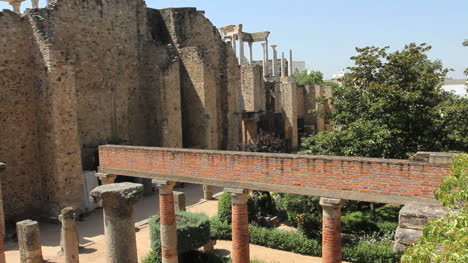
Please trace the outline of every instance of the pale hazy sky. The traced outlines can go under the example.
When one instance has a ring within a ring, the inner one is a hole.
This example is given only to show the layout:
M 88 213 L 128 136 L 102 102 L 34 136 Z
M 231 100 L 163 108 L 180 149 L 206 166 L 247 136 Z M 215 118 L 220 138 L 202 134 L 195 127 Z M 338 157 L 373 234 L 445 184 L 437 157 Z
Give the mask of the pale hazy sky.
M 448 75 L 455 78 L 464 78 L 463 69 L 468 67 L 468 47 L 462 47 L 461 42 L 468 37 L 468 0 L 328 0 L 324 1 L 312 0 L 238 0 L 234 1 L 216 0 L 147 0 L 147 6 L 155 8 L 191 6 L 206 11 L 206 16 L 218 27 L 233 24 L 243 24 L 246 32 L 271 31 L 270 44 L 277 44 L 280 51 L 294 50 L 294 60 L 305 60 L 308 69 L 323 71 L 326 78 L 351 64 L 349 57 L 355 54 L 354 47 L 361 47 L 370 45 L 379 46 L 389 46 L 393 49 L 400 49 L 407 43 L 429 43 L 433 48 L 430 54 L 430 59 L 441 59 L 445 66 L 456 70 Z M 255 55 L 256 59 L 261 59 L 260 43 L 256 46 Z M 11 8 L 6 2 L 0 2 L 0 9 Z M 22 9 L 30 7 L 30 1 L 23 3 Z M 45 6 L 45 1 L 41 0 L 40 7 Z

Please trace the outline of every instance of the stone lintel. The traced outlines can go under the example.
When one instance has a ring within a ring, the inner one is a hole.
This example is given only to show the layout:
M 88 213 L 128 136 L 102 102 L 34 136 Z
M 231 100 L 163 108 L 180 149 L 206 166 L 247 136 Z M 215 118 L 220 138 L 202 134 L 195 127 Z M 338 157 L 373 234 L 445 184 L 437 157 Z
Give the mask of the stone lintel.
M 130 203 L 134 203 L 143 197 L 143 185 L 139 184 L 131 183 L 125 182 L 127 183 L 119 183 L 103 185 L 99 186 L 92 190 L 90 194 L 92 201 L 93 201 L 102 205 L 102 201 L 106 202 L 107 201 L 125 201 Z

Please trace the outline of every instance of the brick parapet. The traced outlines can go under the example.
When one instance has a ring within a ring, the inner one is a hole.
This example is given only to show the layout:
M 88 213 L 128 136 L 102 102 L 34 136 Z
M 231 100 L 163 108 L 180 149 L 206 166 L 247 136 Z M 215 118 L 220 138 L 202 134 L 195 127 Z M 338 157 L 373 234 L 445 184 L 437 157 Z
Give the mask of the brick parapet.
M 122 146 L 100 146 L 100 171 L 132 176 L 144 176 L 156 178 L 170 178 L 171 180 L 231 187 L 316 195 L 327 197 L 376 202 L 384 202 L 405 204 L 410 201 L 423 201 L 430 202 L 435 200 L 433 192 L 439 185 L 442 179 L 449 174 L 450 169 L 448 164 L 417 162 L 406 160 L 348 157 L 253 153 L 222 151 L 142 147 Z

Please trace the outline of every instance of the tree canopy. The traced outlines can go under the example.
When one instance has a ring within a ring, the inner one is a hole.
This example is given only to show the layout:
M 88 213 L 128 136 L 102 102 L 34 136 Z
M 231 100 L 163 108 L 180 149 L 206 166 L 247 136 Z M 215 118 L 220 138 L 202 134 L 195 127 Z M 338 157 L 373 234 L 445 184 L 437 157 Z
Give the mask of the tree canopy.
M 351 58 L 356 65 L 349 68 L 350 73 L 345 76 L 343 86 L 335 88 L 332 102 L 334 109 L 329 117 L 335 130 L 320 133 L 316 136 L 312 136 L 303 140 L 302 146 L 305 154 L 319 154 L 374 157 L 395 158 L 406 158 L 418 151 L 464 150 L 468 147 L 467 139 L 468 135 L 467 128 L 463 123 L 468 123 L 468 117 L 466 113 L 467 99 L 444 93 L 441 89 L 442 84 L 448 70 L 443 67 L 441 61 L 430 61 L 426 53 L 432 48 L 424 43 L 419 45 L 412 43 L 397 51 L 389 52 L 388 47 L 381 48 L 375 47 L 356 48 L 358 55 Z
M 302 85 L 318 85 L 323 83 L 323 73 L 319 71 L 306 71 L 300 72 L 296 71 L 294 74 L 294 75 L 296 78 L 298 83 Z

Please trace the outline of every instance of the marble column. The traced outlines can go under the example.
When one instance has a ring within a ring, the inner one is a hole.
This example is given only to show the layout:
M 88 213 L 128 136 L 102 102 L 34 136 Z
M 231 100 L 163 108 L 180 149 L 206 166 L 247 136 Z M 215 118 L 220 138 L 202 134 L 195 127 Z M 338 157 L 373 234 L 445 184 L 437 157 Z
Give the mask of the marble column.
M 244 45 L 243 36 L 242 32 L 239 32 L 238 36 L 239 42 L 239 58 L 238 58 L 240 66 L 241 65 L 243 65 L 244 61 Z
M 21 2 L 22 1 L 17 1 L 15 2 L 10 2 L 10 5 L 13 7 L 13 11 L 16 13 L 20 14 Z
M 134 205 L 143 195 L 143 185 L 131 183 L 115 183 L 99 186 L 92 190 L 90 194 L 92 200 L 96 203 L 103 207 L 106 245 L 107 247 L 107 263 L 138 262 L 135 230 Z
M 263 52 L 263 76 L 268 76 L 268 70 L 269 72 L 268 63 L 268 42 L 264 42 L 263 44 L 262 42 Z
M 293 71 L 293 57 L 292 50 L 289 50 L 289 54 L 288 69 L 288 76 L 293 76 L 294 72 Z
M 39 0 L 31 0 L 32 4 L 32 8 L 39 8 L 38 3 L 39 5 Z
M 248 42 L 249 48 L 249 63 L 252 64 L 253 64 L 253 42 Z
M 232 263 L 249 263 L 250 261 L 248 219 L 248 211 L 247 202 L 249 194 L 249 190 L 239 189 L 225 188 L 224 192 L 230 193 L 232 202 Z
M 162 263 L 178 263 L 177 241 L 176 218 L 175 212 L 174 203 L 173 187 L 175 186 L 175 182 L 169 181 L 161 181 L 163 180 L 157 182 L 159 190 L 160 216 L 160 225 L 161 247 Z
M 234 53 L 237 57 L 236 39 L 237 37 L 235 36 L 237 35 L 233 35 L 231 39 L 232 49 L 233 47 Z
M 63 255 L 64 255 L 65 263 L 79 263 L 79 242 L 77 229 L 75 220 L 76 216 L 76 213 L 74 209 L 70 207 L 67 207 L 62 210 L 59 218 L 62 224 L 61 235 L 61 247 Z
M 16 223 L 17 231 L 18 244 L 20 252 L 20 263 L 43 263 L 43 259 L 41 245 L 40 231 L 38 222 L 30 220 L 26 220 Z
M 322 263 L 342 263 L 341 238 L 341 210 L 346 200 L 339 199 L 325 198 L 321 198 L 320 201 L 323 211 L 322 241 Z
M 285 59 L 284 52 L 282 52 L 281 63 L 281 77 L 286 77 L 285 66 Z
M 272 75 L 273 77 L 277 76 L 277 53 L 276 49 L 277 45 L 271 45 L 273 53 L 272 70 Z

